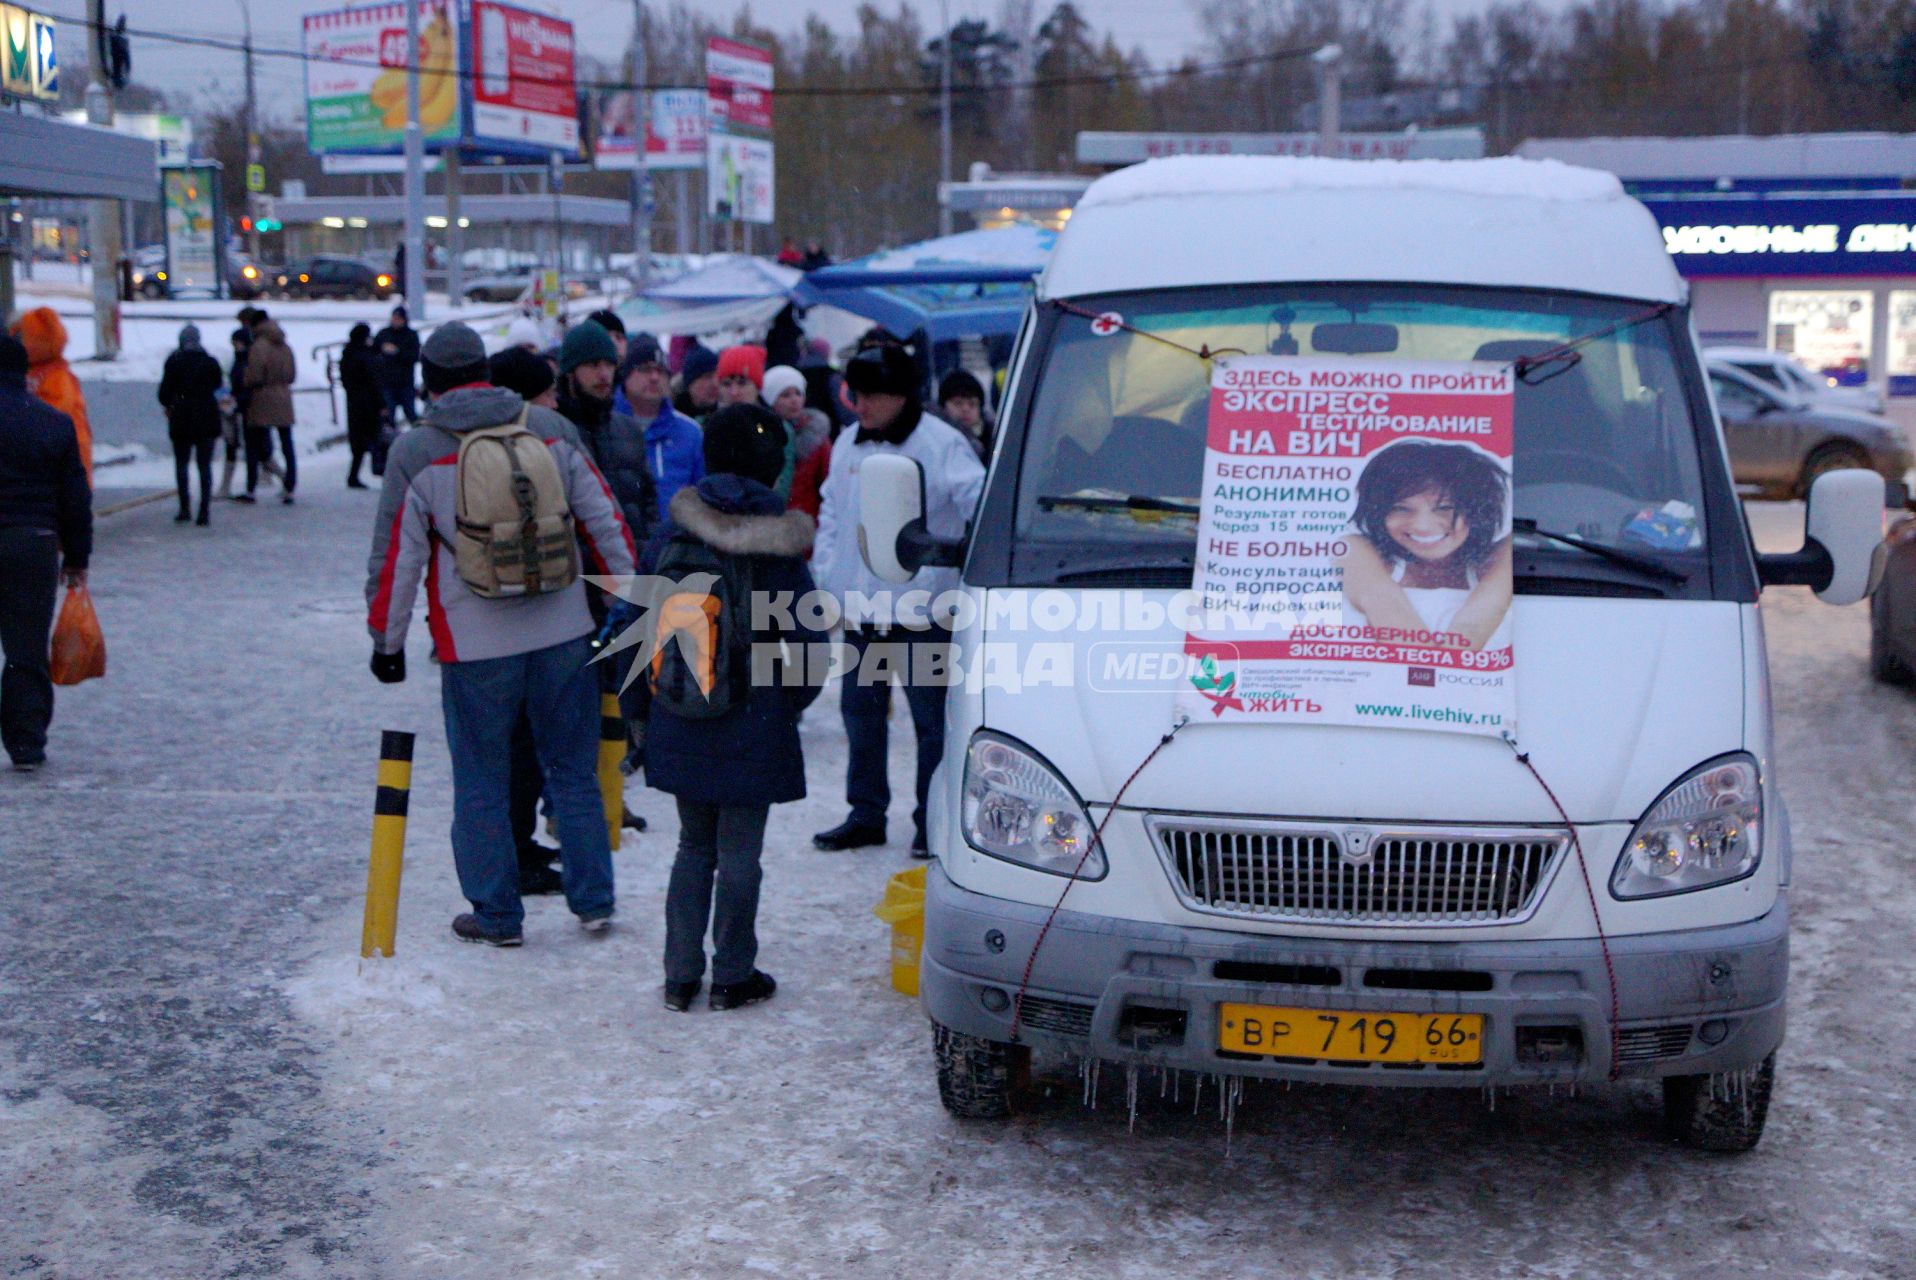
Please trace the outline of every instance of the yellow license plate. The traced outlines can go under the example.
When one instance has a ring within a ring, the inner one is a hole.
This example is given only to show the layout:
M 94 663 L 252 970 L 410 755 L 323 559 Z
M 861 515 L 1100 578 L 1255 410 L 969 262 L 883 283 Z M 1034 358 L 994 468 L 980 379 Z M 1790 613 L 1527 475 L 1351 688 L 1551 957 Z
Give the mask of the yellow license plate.
M 1483 1015 L 1326 1010 L 1230 1003 L 1219 1005 L 1219 1048 L 1229 1052 L 1319 1061 L 1472 1065 L 1482 1061 Z

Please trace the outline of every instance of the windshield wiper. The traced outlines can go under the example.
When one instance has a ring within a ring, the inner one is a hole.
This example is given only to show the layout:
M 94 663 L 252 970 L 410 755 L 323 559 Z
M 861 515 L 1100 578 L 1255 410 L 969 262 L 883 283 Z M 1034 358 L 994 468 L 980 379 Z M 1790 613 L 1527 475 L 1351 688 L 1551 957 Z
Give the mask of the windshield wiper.
M 1198 504 L 1152 497 L 1144 495 L 1108 496 L 1048 495 L 1037 498 L 1037 505 L 1044 510 L 1053 510 L 1060 507 L 1079 508 L 1093 510 L 1127 510 L 1197 515 L 1200 511 Z
M 1679 585 L 1686 583 L 1690 576 L 1652 559 L 1575 536 L 1541 528 L 1533 518 L 1517 518 L 1512 521 L 1513 530 L 1583 551 L 1613 563 L 1627 567 L 1648 576 Z

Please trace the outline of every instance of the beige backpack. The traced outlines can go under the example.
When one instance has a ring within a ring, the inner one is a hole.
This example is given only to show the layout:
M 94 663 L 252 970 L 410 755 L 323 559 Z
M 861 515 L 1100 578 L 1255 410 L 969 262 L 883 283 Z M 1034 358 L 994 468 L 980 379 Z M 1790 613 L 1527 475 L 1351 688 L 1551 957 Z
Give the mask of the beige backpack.
M 455 471 L 456 525 L 453 547 L 458 575 L 474 593 L 489 598 L 548 594 L 565 589 L 578 579 L 579 566 L 574 524 L 558 463 L 547 444 L 526 428 L 527 414 L 524 410 L 513 422 L 467 432 L 461 439 Z

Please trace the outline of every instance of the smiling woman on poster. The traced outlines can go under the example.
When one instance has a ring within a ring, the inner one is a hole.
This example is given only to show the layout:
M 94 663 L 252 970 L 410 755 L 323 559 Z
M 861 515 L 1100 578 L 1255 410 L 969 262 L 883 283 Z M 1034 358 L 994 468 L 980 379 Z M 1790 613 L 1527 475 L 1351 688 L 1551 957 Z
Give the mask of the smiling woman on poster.
M 1509 478 L 1499 460 L 1470 445 L 1412 440 L 1390 445 L 1373 456 L 1360 475 L 1351 523 L 1363 537 L 1352 539 L 1342 562 L 1346 620 L 1382 630 L 1432 633 L 1432 643 L 1475 650 L 1508 646 L 1507 617 L 1513 590 L 1507 522 Z

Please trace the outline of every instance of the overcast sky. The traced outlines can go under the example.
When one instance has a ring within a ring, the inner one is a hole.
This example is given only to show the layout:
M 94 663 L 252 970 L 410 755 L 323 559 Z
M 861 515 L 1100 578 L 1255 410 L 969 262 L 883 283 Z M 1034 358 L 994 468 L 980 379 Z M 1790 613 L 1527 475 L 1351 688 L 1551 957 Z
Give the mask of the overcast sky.
M 1188 53 L 1203 54 L 1206 45 L 1189 0 L 1075 0 L 1097 32 L 1112 32 L 1124 48 L 1142 48 L 1154 65 L 1164 65 Z M 138 80 L 165 90 L 238 98 L 244 84 L 239 54 L 135 38 L 134 71 Z M 192 4 L 161 5 L 158 0 L 106 0 L 109 18 L 127 11 L 130 24 L 237 40 L 242 30 L 242 0 L 193 0 Z M 595 50 L 618 50 L 631 38 L 632 0 L 532 0 L 531 5 L 571 19 Z M 256 46 L 295 49 L 299 46 L 301 14 L 340 6 L 321 0 L 243 0 L 251 6 Z M 303 92 L 300 65 L 292 60 L 260 58 L 256 65 L 263 109 L 283 119 L 299 107 Z M 860 0 L 760 0 L 753 8 L 767 26 L 798 28 L 798 20 L 773 15 L 811 10 L 842 30 L 851 30 Z M 952 19 L 997 16 L 999 0 L 949 0 Z M 79 26 L 62 23 L 62 55 L 69 68 L 83 62 Z M 64 16 L 82 16 L 85 0 L 34 0 L 34 8 Z M 1479 0 L 1432 0 L 1439 18 L 1483 7 Z M 721 19 L 736 14 L 739 0 L 694 0 L 695 6 Z M 915 0 L 929 30 L 938 25 L 938 7 L 934 0 Z M 1033 6 L 1041 20 L 1051 5 L 1039 0 Z M 897 0 L 878 0 L 887 9 Z

